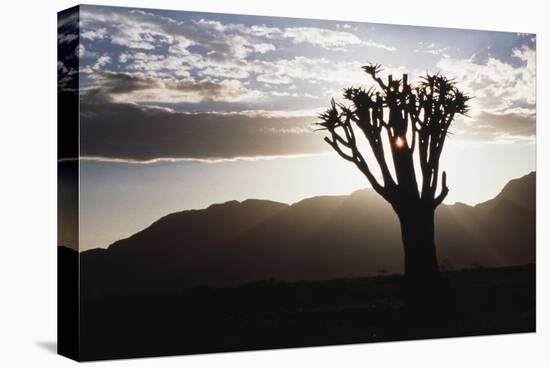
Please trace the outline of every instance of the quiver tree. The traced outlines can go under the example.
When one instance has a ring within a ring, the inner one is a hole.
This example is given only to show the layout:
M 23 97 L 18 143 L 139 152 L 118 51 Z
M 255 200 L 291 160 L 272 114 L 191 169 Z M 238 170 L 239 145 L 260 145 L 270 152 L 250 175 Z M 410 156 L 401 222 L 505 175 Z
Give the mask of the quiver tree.
M 372 88 L 367 89 L 350 87 L 344 90 L 343 97 L 352 103 L 347 106 L 336 102 L 332 98 L 330 108 L 318 117 L 323 121 L 317 124 L 330 133 L 324 140 L 344 159 L 353 163 L 363 173 L 374 190 L 392 205 L 399 218 L 404 249 L 406 279 L 424 281 L 434 278 L 438 271 L 438 266 L 434 238 L 434 214 L 437 207 L 445 198 L 449 191 L 445 172 L 440 175 L 439 159 L 451 124 L 456 115 L 466 115 L 469 97 L 458 90 L 454 81 L 438 74 L 423 76 L 418 84 L 410 84 L 406 73 L 401 80 L 393 78 L 390 74 L 385 83 L 379 76 L 381 65 L 370 65 L 362 68 L 374 81 Z M 370 149 L 366 146 L 361 150 L 357 139 L 366 140 Z M 374 160 L 378 166 L 378 174 L 372 167 Z M 367 154 L 372 154 L 373 159 L 366 160 Z

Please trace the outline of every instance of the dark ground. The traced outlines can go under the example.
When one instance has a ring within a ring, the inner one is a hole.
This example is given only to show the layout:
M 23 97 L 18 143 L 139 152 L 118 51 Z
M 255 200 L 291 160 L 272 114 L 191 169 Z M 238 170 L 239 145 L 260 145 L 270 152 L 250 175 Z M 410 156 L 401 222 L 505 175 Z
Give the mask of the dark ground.
M 84 289 L 81 294 L 81 335 L 80 360 L 88 360 L 247 350 L 313 346 L 431 338 L 527 332 L 535 332 L 535 265 L 519 267 L 463 270 L 443 273 L 452 295 L 452 306 L 440 313 L 444 316 L 432 322 L 419 322 L 405 312 L 401 291 L 401 276 L 391 276 L 363 279 L 342 279 L 323 281 L 293 282 L 263 281 L 232 288 L 197 288 L 174 294 L 129 295 L 87 299 Z

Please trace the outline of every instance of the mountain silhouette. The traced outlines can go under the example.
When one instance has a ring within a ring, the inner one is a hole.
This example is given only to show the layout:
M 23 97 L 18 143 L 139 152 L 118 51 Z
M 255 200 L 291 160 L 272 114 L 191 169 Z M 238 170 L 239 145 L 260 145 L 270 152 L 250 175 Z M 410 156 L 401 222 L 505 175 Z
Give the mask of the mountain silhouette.
M 264 200 L 233 201 L 213 205 L 203 210 L 188 210 L 167 215 L 143 230 L 104 249 L 95 249 L 82 252 L 80 258 L 81 289 L 84 295 L 92 296 L 114 293 L 130 293 L 169 292 L 196 286 L 228 286 L 265 279 L 274 279 L 290 281 L 364 277 L 403 272 L 403 254 L 398 220 L 392 208 L 372 190 L 366 189 L 343 196 L 324 196 L 309 198 L 291 205 Z M 510 181 L 495 198 L 474 206 L 458 203 L 451 205 L 441 205 L 436 212 L 436 242 L 439 261 L 445 269 L 457 269 L 474 266 L 495 267 L 535 263 L 535 188 L 536 174 L 533 172 L 523 177 Z

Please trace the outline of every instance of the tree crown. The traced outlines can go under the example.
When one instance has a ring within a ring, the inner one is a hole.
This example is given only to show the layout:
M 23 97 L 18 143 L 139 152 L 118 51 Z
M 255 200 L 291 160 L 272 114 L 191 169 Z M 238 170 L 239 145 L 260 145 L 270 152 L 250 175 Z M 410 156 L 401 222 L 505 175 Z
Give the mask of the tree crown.
M 331 136 L 324 139 L 343 158 L 354 163 L 365 175 L 374 189 L 394 206 L 399 206 L 405 200 L 419 200 L 428 205 L 435 207 L 441 203 L 448 193 L 445 171 L 442 175 L 442 188 L 440 194 L 436 195 L 439 172 L 439 158 L 451 124 L 456 115 L 467 115 L 469 109 L 468 102 L 471 98 L 458 89 L 455 81 L 439 74 L 425 74 L 416 85 L 409 83 L 407 74 L 403 74 L 402 79 L 394 79 L 390 74 L 385 82 L 378 76 L 382 69 L 378 63 L 362 67 L 375 83 L 370 89 L 351 87 L 343 89 L 343 97 L 352 103 L 348 106 L 331 99 L 331 107 L 319 115 L 321 130 L 327 130 Z M 380 168 L 383 184 L 378 182 L 367 162 L 358 148 L 354 126 L 362 131 Z M 384 137 L 388 138 L 393 164 L 393 175 L 389 167 L 383 142 Z M 421 169 L 422 183 L 418 185 L 413 161 L 416 151 Z

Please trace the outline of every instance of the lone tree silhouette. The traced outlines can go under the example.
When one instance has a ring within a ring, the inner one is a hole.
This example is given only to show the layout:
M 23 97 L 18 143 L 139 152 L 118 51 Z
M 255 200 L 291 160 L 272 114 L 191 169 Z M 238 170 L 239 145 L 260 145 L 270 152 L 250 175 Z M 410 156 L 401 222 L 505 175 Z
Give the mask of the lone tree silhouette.
M 435 210 L 448 194 L 446 172 L 442 172 L 441 187 L 438 194 L 439 168 L 440 156 L 451 124 L 456 115 L 466 115 L 469 109 L 468 105 L 469 97 L 457 89 L 454 81 L 438 74 L 434 75 L 427 74 L 415 85 L 409 83 L 407 73 L 398 81 L 389 74 L 386 84 L 379 76 L 381 65 L 370 65 L 362 68 L 375 82 L 369 90 L 351 87 L 344 90 L 343 97 L 351 103 L 350 107 L 331 100 L 331 107 L 319 116 L 322 122 L 316 123 L 331 134 L 323 139 L 344 159 L 353 163 L 366 177 L 373 189 L 392 205 L 400 221 L 405 261 L 405 278 L 415 285 L 430 283 L 439 272 L 434 238 L 434 218 Z M 359 148 L 357 128 L 361 131 L 370 146 L 371 153 L 378 165 L 382 183 L 378 181 L 372 168 Z M 415 159 L 420 170 L 418 175 L 415 169 Z M 386 154 L 385 150 L 390 150 L 391 154 Z M 390 167 L 393 163 L 393 176 Z

